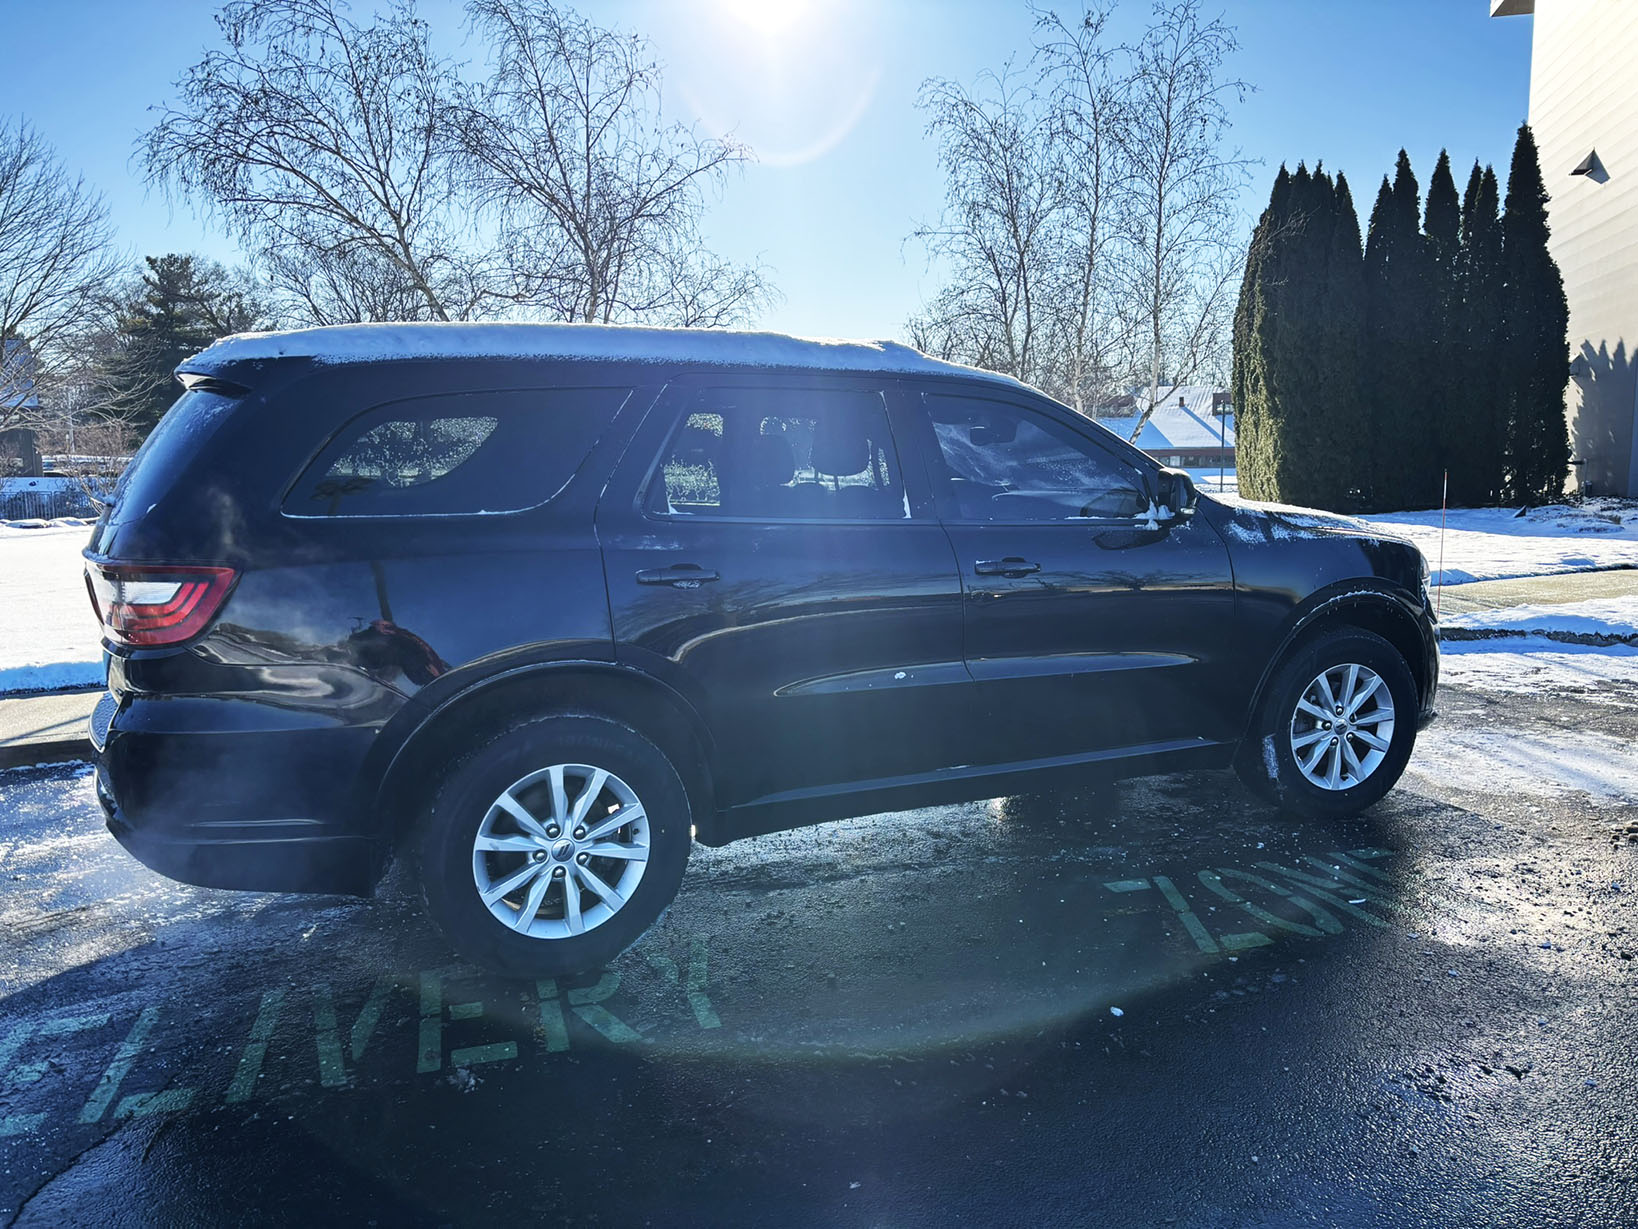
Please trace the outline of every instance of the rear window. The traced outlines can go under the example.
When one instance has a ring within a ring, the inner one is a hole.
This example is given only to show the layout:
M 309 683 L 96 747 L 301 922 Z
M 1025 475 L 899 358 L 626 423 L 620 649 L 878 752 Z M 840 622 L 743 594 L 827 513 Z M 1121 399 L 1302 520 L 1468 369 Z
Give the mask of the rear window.
M 203 445 L 238 403 L 239 398 L 197 388 L 183 393 L 162 418 L 137 451 L 115 488 L 110 516 L 112 523 L 123 523 L 140 517 L 163 497 L 179 472 L 194 459 Z
M 480 392 L 409 399 L 376 407 L 352 419 L 314 458 L 288 493 L 282 511 L 291 516 L 453 515 L 516 511 L 537 506 L 554 497 L 568 482 L 628 396 L 630 388 L 560 389 Z

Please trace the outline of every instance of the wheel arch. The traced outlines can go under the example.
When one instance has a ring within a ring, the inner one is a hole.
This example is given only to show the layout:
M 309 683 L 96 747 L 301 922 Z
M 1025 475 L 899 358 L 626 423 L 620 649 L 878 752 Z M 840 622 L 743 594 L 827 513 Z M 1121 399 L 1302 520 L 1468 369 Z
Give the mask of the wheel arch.
M 1387 641 L 1401 654 L 1416 683 L 1419 700 L 1426 705 L 1431 689 L 1437 683 L 1436 651 L 1419 618 L 1403 595 L 1389 588 L 1360 588 L 1356 585 L 1345 591 L 1319 595 L 1297 614 L 1282 641 L 1263 669 L 1245 717 L 1245 731 L 1251 733 L 1269 686 L 1282 665 L 1315 637 L 1343 628 L 1369 631 Z
M 371 810 L 373 827 L 384 853 L 411 829 L 442 772 L 452 759 L 523 717 L 581 713 L 617 720 L 653 741 L 675 766 L 687 791 L 699 839 L 709 842 L 715 821 L 713 774 L 714 752 L 707 726 L 687 700 L 658 680 L 638 670 L 608 662 L 561 662 L 518 668 L 478 680 L 443 701 L 416 725 L 395 749 L 376 786 Z

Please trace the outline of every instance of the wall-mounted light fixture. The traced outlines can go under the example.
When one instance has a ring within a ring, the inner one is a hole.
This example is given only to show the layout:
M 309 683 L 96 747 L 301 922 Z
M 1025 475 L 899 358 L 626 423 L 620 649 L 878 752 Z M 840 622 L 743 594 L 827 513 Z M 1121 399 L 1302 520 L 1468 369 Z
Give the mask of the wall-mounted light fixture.
M 1594 148 L 1569 172 L 1573 176 L 1586 176 L 1597 182 L 1602 183 L 1609 178 Z

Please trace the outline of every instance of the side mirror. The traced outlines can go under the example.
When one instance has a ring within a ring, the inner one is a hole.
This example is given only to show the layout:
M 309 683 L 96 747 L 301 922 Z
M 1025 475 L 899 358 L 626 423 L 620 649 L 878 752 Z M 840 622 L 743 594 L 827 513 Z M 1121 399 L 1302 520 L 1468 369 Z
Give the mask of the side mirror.
M 1009 444 L 1015 441 L 1017 428 L 1016 421 L 1004 421 L 998 426 L 975 426 L 969 429 L 969 440 L 974 446 L 987 447 L 999 444 Z
M 1198 501 L 1198 493 L 1188 472 L 1178 469 L 1164 468 L 1157 475 L 1155 505 L 1152 509 L 1152 520 L 1157 524 L 1175 523 L 1193 517 Z

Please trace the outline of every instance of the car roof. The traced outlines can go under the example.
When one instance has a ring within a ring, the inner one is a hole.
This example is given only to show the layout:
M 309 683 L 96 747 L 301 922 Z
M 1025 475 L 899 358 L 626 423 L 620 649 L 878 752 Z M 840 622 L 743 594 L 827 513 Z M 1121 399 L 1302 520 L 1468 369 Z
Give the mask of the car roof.
M 294 358 L 335 365 L 436 358 L 498 358 L 698 365 L 974 377 L 1020 389 L 1026 387 L 1011 377 L 929 357 L 899 342 L 799 337 L 772 332 L 564 323 L 438 323 L 341 324 L 297 330 L 238 334 L 222 339 L 179 366 L 179 372 L 210 375 L 247 362 Z

